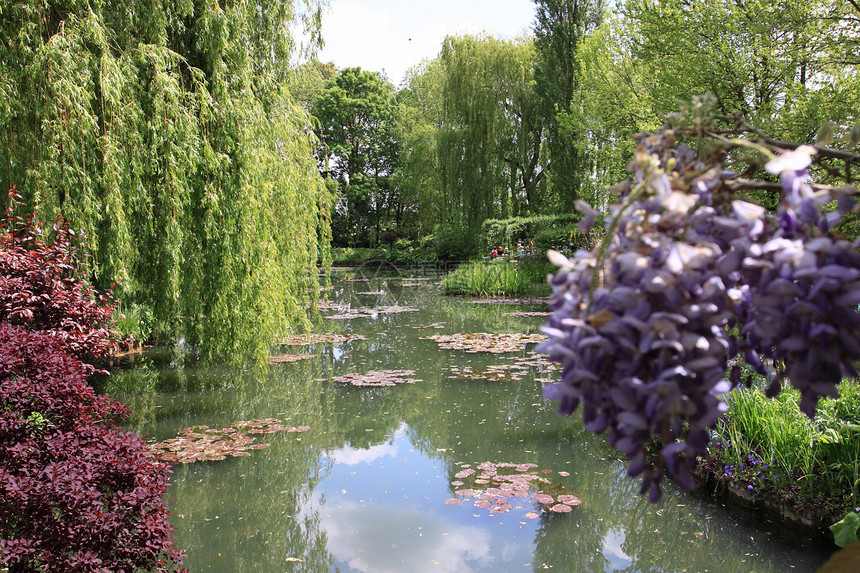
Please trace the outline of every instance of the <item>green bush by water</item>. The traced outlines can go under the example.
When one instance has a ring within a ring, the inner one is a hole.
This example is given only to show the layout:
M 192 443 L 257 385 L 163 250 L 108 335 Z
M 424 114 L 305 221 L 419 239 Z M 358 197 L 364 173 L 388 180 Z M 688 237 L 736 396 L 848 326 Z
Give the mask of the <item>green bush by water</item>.
M 704 462 L 705 467 L 715 475 L 744 485 L 751 494 L 765 493 L 801 507 L 815 507 L 828 513 L 839 514 L 860 506 L 860 380 L 846 380 L 840 386 L 840 399 L 821 399 L 813 421 L 798 410 L 799 392 L 790 387 L 773 399 L 765 398 L 761 385 L 737 388 L 727 396 L 728 411 L 719 423 L 710 447 L 710 459 Z
M 590 249 L 594 247 L 597 230 L 584 234 L 578 230 L 577 224 L 582 218 L 582 213 L 576 212 L 571 214 L 538 216 L 488 220 L 483 223 L 478 243 L 480 248 L 488 253 L 494 246 L 501 245 L 512 247 L 521 239 L 525 245 L 532 240 L 536 249 L 544 252 L 548 249 L 563 250 Z

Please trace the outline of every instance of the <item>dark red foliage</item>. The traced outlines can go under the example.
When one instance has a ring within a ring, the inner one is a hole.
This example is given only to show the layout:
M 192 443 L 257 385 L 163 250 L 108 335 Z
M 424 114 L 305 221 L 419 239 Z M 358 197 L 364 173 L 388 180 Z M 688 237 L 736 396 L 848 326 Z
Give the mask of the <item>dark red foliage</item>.
M 65 342 L 69 352 L 82 359 L 104 356 L 117 348 L 117 335 L 113 328 L 113 313 L 115 309 L 110 293 L 97 296 L 88 281 L 77 275 L 78 255 L 74 232 L 60 219 L 54 223 L 54 238 L 49 242 L 45 238 L 42 225 L 32 217 L 25 219 L 15 215 L 9 209 L 0 223 L 0 320 L 35 330 L 42 330 Z M 17 197 L 14 190 L 9 192 L 13 203 Z
M 85 379 L 95 369 L 81 360 L 102 357 L 117 347 L 112 324 L 113 306 L 110 294 L 97 297 L 89 283 L 78 276 L 74 233 L 60 220 L 54 224 L 54 240 L 47 242 L 40 223 L 14 216 L 10 209 L 0 223 L 0 562 L 12 571 L 77 572 L 102 572 L 167 571 L 181 563 L 181 553 L 173 546 L 164 498 L 170 466 L 155 459 L 139 436 L 116 427 L 113 420 L 127 413 L 127 407 L 95 393 Z M 18 195 L 10 191 L 13 204 Z
M 131 572 L 138 570 L 165 571 L 182 558 L 170 540 L 172 531 L 163 497 L 167 488 L 168 465 L 157 461 L 139 436 L 116 427 L 111 419 L 126 412 L 126 406 L 96 395 L 86 382 L 86 365 L 66 352 L 64 342 L 48 334 L 0 322 L 0 561 L 13 571 L 88 572 L 92 571 Z

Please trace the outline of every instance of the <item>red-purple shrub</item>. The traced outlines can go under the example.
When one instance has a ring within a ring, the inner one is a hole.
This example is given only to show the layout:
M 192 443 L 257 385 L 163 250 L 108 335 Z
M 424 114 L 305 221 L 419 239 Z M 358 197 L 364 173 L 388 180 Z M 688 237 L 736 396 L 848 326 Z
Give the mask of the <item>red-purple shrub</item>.
M 64 343 L 45 333 L 30 331 L 18 326 L 0 323 L 0 561 L 12 571 L 132 572 L 140 569 L 162 571 L 181 562 L 181 556 L 170 540 L 172 530 L 163 498 L 170 468 L 153 457 L 140 437 L 115 427 L 111 418 L 126 411 L 125 406 L 95 394 L 86 382 L 85 364 L 66 353 Z
M 50 242 L 46 240 L 41 223 L 32 216 L 25 219 L 14 215 L 10 208 L 0 222 L 0 320 L 23 326 L 35 330 L 42 330 L 65 342 L 69 352 L 82 359 L 104 356 L 117 348 L 117 336 L 113 326 L 113 314 L 115 307 L 110 293 L 97 296 L 89 282 L 77 275 L 78 255 L 74 233 L 61 218 L 54 222 L 54 237 Z M 16 204 L 18 196 L 13 189 L 9 192 L 12 203 Z

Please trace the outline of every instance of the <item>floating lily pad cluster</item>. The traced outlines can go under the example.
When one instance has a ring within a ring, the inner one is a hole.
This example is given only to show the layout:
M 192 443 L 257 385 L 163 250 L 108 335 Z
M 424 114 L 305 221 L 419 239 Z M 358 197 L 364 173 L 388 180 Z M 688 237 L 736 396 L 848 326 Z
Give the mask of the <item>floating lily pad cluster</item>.
M 462 367 L 454 366 L 450 368 L 451 375 L 447 378 L 454 379 L 476 380 L 497 381 L 517 381 L 524 378 L 530 367 L 517 364 L 497 364 L 489 366 L 485 369 L 475 369 L 467 365 Z
M 445 503 L 449 505 L 461 505 L 472 498 L 474 507 L 486 509 L 495 515 L 517 509 L 526 509 L 527 500 L 536 503 L 543 511 L 557 513 L 567 513 L 582 502 L 577 496 L 566 492 L 556 493 L 558 486 L 552 488 L 543 486 L 551 481 L 545 476 L 554 472 L 547 469 L 538 471 L 536 464 L 529 463 L 523 464 L 483 462 L 474 468 L 469 464 L 459 464 L 461 470 L 455 474 L 455 480 L 450 484 L 462 487 L 454 492 L 460 497 L 448 499 Z M 531 510 L 524 515 L 532 520 L 540 515 Z M 558 472 L 558 476 L 567 477 L 569 472 Z M 551 488 L 555 493 L 548 493 Z
M 515 364 L 522 366 L 527 366 L 535 368 L 539 368 L 544 375 L 543 377 L 536 377 L 535 380 L 539 382 L 555 382 L 556 380 L 548 375 L 560 369 L 560 363 L 548 362 L 545 355 L 530 351 L 524 356 L 501 357 L 502 360 L 510 360 L 515 361 Z
M 446 322 L 436 322 L 431 324 L 423 325 L 415 325 L 410 328 L 417 329 L 430 329 L 428 328 L 439 329 L 444 328 Z
M 486 298 L 482 299 L 476 299 L 467 301 L 468 304 L 508 305 L 544 305 L 547 303 L 547 299 L 540 299 L 536 298 L 530 299 L 491 298 Z
M 443 349 L 449 349 L 464 350 L 469 353 L 487 352 L 492 353 L 520 352 L 525 344 L 539 343 L 548 340 L 545 335 L 536 333 L 532 334 L 498 334 L 476 333 L 458 333 L 451 335 L 434 335 L 420 338 L 434 340 Z
M 250 455 L 248 451 L 268 448 L 270 444 L 257 443 L 253 434 L 269 434 L 277 432 L 306 432 L 310 426 L 291 427 L 282 425 L 280 420 L 272 418 L 233 422 L 228 428 L 214 429 L 204 425 L 185 428 L 180 432 L 178 437 L 151 444 L 149 448 L 159 460 L 184 464 L 200 461 L 220 461 L 228 456 L 237 457 L 246 457 Z
M 393 386 L 397 384 L 407 383 L 411 384 L 422 380 L 407 377 L 415 374 L 415 370 L 382 370 L 378 371 L 370 371 L 364 374 L 356 373 L 349 373 L 342 376 L 336 376 L 331 379 L 336 381 L 350 384 L 359 387 L 376 387 Z
M 283 363 L 295 363 L 299 361 L 312 358 L 313 356 L 309 354 L 280 354 L 269 356 L 268 360 L 268 364 L 271 365 Z
M 551 312 L 531 311 L 519 311 L 517 312 L 507 312 L 503 313 L 503 316 L 528 317 L 546 317 L 551 315 Z
M 302 335 L 294 335 L 280 341 L 281 345 L 308 345 L 320 343 L 332 343 L 336 344 L 347 341 L 356 340 L 366 340 L 366 337 L 356 334 L 304 334 Z
M 407 312 L 417 312 L 419 309 L 407 306 L 392 305 L 388 306 L 373 306 L 375 307 L 364 306 L 345 310 L 339 314 L 326 316 L 327 319 L 342 320 L 346 320 L 364 317 L 372 317 L 381 314 L 393 314 Z
M 447 377 L 451 379 L 497 381 L 517 381 L 523 379 L 532 368 L 542 368 L 543 372 L 550 373 L 560 368 L 558 364 L 541 361 L 538 353 L 530 352 L 525 356 L 500 357 L 504 360 L 510 360 L 512 364 L 494 364 L 484 369 L 477 369 L 470 366 L 453 366 L 448 370 L 452 373 Z M 539 381 L 554 381 L 548 378 L 535 378 Z

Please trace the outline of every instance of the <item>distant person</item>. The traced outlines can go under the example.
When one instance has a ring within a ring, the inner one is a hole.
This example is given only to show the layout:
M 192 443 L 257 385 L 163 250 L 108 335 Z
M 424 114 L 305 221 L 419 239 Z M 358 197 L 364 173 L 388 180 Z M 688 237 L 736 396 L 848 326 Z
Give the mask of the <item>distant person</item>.
M 491 256 L 494 260 L 495 259 L 499 256 L 498 252 L 496 248 L 494 248 L 491 254 Z

